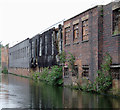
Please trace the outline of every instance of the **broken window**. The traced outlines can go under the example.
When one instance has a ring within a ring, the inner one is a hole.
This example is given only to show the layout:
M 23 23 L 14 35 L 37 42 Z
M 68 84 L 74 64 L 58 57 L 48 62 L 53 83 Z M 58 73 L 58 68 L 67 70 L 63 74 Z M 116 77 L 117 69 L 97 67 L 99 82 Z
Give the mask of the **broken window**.
M 82 66 L 83 72 L 82 73 L 82 77 L 89 77 L 89 66 L 88 65 L 84 65 Z
M 114 79 L 120 79 L 120 69 L 118 68 L 114 68 L 112 69 L 111 70 L 113 80 Z
M 113 35 L 117 35 L 120 34 L 120 8 L 119 8 L 113 11 Z
M 45 55 L 47 55 L 47 36 L 45 36 Z
M 34 55 L 34 42 L 32 40 L 32 58 Z
M 35 47 L 35 52 L 36 54 L 35 55 L 37 56 L 37 40 L 36 38 Z
M 70 27 L 66 27 L 68 28 L 65 28 L 65 44 L 69 44 L 70 42 Z
M 78 66 L 76 64 L 74 67 L 74 71 L 72 75 L 72 76 L 76 76 L 78 79 Z
M 40 45 L 39 56 L 42 56 L 42 37 L 40 37 Z
M 82 41 L 84 41 L 89 40 L 88 35 L 89 31 L 88 28 L 89 30 L 88 23 L 88 19 L 87 19 L 83 21 L 82 22 Z
M 69 71 L 68 67 L 65 67 L 64 70 L 64 77 L 68 77 L 69 75 Z
M 73 26 L 73 39 L 77 39 L 79 37 L 79 33 L 78 24 L 77 24 Z
M 52 55 L 54 55 L 54 41 L 52 36 Z

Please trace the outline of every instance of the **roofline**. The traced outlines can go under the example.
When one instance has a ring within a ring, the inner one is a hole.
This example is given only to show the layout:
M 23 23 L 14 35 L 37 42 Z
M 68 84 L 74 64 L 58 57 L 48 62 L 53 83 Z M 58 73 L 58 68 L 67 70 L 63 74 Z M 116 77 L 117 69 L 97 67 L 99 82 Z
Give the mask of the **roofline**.
M 93 9 L 98 7 L 99 6 L 104 6 L 102 5 L 97 5 L 84 11 L 68 19 L 63 22 L 65 22 L 70 20 L 86 12 Z
M 20 42 L 9 48 L 10 49 L 14 47 L 27 40 L 29 40 L 29 38 L 26 39 Z

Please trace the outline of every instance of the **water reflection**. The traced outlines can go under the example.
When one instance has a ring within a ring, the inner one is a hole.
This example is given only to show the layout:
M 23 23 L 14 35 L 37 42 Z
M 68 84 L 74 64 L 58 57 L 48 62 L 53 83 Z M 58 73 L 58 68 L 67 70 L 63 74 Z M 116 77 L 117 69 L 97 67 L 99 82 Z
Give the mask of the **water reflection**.
M 98 95 L 87 93 L 82 92 L 74 90 L 68 89 L 70 88 L 53 87 L 41 82 L 39 84 L 34 82 L 34 81 L 27 79 L 11 75 L 0 75 L 1 79 L 2 77 L 0 84 L 0 109 L 3 108 L 44 108 L 120 108 L 120 100 L 119 98 L 115 98 L 110 96 Z

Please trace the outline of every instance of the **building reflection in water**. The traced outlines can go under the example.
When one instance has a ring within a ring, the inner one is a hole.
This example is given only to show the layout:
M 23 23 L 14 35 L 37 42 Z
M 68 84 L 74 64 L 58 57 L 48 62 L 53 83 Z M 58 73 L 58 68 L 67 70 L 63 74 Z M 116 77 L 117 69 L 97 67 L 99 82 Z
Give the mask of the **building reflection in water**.
M 0 83 L 0 88 L 1 86 L 0 93 L 0 107 L 5 108 L 7 103 L 7 107 L 10 108 L 20 108 L 18 107 L 25 108 L 120 108 L 120 100 L 119 98 L 115 98 L 111 96 L 104 95 L 100 95 L 82 92 L 81 91 L 73 90 L 69 88 L 61 87 L 57 87 L 48 85 L 42 82 L 37 83 L 30 79 L 22 78 L 17 76 L 9 75 L 2 75 L 2 79 Z

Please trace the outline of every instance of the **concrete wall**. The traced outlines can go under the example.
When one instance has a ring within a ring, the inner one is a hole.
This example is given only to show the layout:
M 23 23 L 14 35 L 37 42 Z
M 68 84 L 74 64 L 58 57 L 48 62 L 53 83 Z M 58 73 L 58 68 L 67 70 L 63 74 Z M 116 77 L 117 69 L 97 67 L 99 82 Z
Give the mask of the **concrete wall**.
M 29 60 L 30 54 L 29 43 L 29 39 L 27 39 L 23 41 L 14 46 L 9 49 L 9 68 L 29 68 Z

